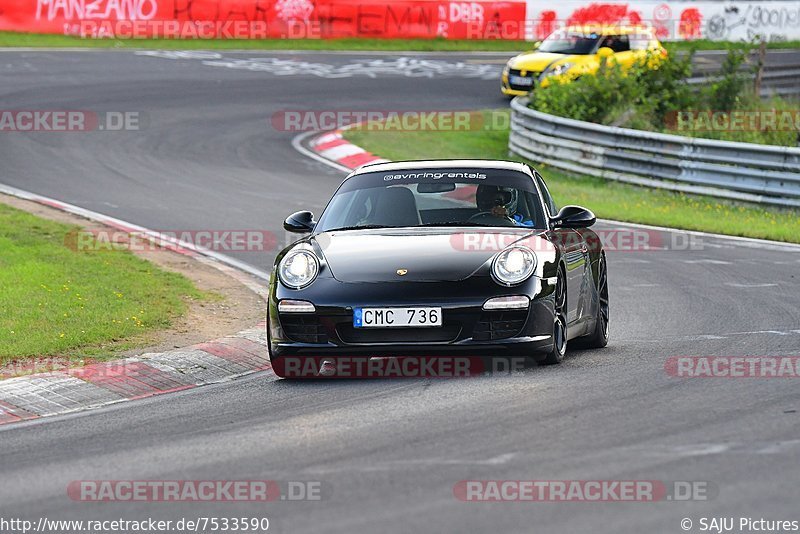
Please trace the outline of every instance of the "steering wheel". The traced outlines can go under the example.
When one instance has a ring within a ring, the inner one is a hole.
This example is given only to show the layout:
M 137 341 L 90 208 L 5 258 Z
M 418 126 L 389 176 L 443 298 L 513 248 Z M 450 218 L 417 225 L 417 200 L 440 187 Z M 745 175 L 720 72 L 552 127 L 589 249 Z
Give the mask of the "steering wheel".
M 487 226 L 517 226 L 515 221 L 507 216 L 503 217 L 497 217 L 492 212 L 484 211 L 485 212 L 480 212 L 470 217 L 467 222 L 474 223 L 486 223 Z

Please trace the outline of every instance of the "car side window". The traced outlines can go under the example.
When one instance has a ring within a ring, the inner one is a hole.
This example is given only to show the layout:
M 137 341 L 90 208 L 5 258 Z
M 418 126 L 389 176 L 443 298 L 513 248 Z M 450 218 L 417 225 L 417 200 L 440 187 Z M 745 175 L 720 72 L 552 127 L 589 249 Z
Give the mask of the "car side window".
M 629 38 L 627 35 L 615 35 L 612 39 L 610 44 L 610 48 L 616 53 L 630 51 L 630 47 Z
M 551 216 L 555 216 L 558 212 L 558 208 L 549 192 L 549 191 L 541 176 L 537 172 L 535 175 L 537 182 L 539 188 L 543 196 L 544 202 Z
M 650 46 L 651 39 L 646 36 L 634 36 L 631 40 L 629 37 L 630 46 L 631 50 L 647 50 Z

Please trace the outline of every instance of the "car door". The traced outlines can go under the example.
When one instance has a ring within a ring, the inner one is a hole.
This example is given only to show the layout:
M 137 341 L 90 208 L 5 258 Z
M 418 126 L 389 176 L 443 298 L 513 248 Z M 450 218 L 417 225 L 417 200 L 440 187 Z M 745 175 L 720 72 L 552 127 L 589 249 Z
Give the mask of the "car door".
M 588 248 L 582 234 L 576 230 L 563 228 L 555 230 L 564 244 L 563 255 L 567 271 L 567 320 L 570 325 L 577 323 L 586 315 L 585 289 L 588 265 Z
M 552 232 L 557 243 L 561 244 L 566 267 L 567 289 L 567 324 L 573 324 L 579 321 L 585 315 L 584 288 L 587 273 L 589 258 L 588 246 L 581 232 L 566 228 L 554 228 Z M 558 208 L 541 176 L 535 172 L 538 187 L 542 195 L 546 209 L 551 217 L 558 213 Z

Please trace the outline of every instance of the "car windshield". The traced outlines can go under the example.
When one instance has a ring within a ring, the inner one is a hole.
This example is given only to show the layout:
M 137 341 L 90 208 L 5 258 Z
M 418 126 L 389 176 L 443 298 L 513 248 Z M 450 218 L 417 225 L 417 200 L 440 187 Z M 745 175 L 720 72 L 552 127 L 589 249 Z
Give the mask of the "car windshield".
M 469 226 L 546 228 L 541 201 L 532 178 L 523 172 L 495 169 L 415 169 L 413 170 L 367 173 L 351 177 L 337 191 L 320 218 L 315 230 L 318 234 L 327 231 L 375 228 Z
M 600 36 L 593 33 L 589 34 L 573 32 L 567 33 L 561 32 L 557 32 L 552 34 L 543 41 L 537 51 L 552 53 L 575 55 L 586 55 L 594 53 L 598 43 Z

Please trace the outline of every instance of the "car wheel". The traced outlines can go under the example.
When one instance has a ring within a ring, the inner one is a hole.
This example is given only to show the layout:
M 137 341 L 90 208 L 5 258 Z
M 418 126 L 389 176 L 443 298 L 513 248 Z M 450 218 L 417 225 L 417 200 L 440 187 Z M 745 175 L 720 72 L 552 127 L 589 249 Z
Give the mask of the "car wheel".
M 551 351 L 547 353 L 541 363 L 548 365 L 557 364 L 562 362 L 566 352 L 567 342 L 567 322 L 566 318 L 567 302 L 566 279 L 562 270 L 559 270 L 555 290 L 553 340 L 553 347 Z
M 609 296 L 608 287 L 607 266 L 605 256 L 601 255 L 598 265 L 598 299 L 599 299 L 596 317 L 594 332 L 582 340 L 584 345 L 588 348 L 602 348 L 607 346 L 609 338 Z

